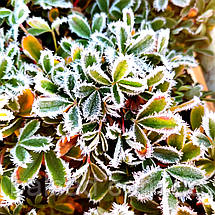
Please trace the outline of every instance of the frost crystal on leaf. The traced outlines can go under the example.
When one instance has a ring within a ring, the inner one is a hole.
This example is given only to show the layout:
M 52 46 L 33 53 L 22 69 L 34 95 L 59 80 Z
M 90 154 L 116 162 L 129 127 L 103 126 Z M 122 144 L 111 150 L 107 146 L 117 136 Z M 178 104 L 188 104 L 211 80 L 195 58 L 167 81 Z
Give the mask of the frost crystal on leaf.
M 129 206 L 125 203 L 123 204 L 119 204 L 113 203 L 112 207 L 111 212 L 107 213 L 103 213 L 106 215 L 134 215 L 134 212 L 129 210 Z

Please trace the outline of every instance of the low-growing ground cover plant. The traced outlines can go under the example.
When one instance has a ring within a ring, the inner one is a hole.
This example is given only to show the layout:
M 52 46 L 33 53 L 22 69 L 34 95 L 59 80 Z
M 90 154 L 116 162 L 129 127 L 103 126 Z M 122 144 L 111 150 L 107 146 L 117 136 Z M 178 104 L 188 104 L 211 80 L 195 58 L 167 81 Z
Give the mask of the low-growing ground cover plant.
M 0 9 L 1 26 L 0 51 L 0 117 L 1 123 L 0 136 L 1 140 L 0 167 L 1 180 L 0 193 L 1 214 L 84 214 L 88 215 L 107 214 L 162 214 L 166 215 L 195 214 L 211 214 L 215 213 L 214 202 L 215 189 L 214 185 L 215 161 L 215 114 L 209 111 L 203 101 L 207 93 L 203 92 L 201 86 L 195 85 L 185 69 L 198 66 L 192 51 L 182 52 L 173 49 L 169 44 L 172 32 L 168 27 L 155 29 L 147 17 L 151 13 L 144 6 L 141 26 L 135 17 L 136 7 L 140 6 L 140 1 L 127 1 L 123 0 L 109 1 L 97 0 L 94 5 L 85 8 L 86 13 L 92 6 L 100 10 L 88 19 L 77 8 L 71 9 L 72 3 L 65 1 L 57 1 L 14 1 Z M 157 12 L 166 10 L 169 1 L 152 1 Z M 172 4 L 180 7 L 188 6 L 191 1 L 173 1 Z M 42 6 L 46 15 L 37 16 Z

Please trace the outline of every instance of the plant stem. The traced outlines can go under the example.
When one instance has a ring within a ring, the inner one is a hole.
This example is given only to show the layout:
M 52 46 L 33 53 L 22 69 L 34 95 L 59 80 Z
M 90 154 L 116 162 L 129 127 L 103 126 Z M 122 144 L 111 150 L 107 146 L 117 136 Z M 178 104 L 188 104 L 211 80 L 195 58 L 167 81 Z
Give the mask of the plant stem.
M 54 30 L 51 31 L 52 35 L 55 48 L 55 51 L 57 51 L 57 46 L 56 39 L 55 35 Z
M 100 120 L 99 125 L 98 133 L 101 133 L 102 125 L 102 120 Z
M 215 102 L 215 99 L 206 98 L 202 98 L 203 101 L 214 102 Z
M 22 24 L 19 25 L 19 26 L 27 36 L 28 32 Z
M 0 157 L 0 164 L 3 164 L 4 159 L 4 155 L 6 151 L 6 148 L 4 147 L 1 152 Z

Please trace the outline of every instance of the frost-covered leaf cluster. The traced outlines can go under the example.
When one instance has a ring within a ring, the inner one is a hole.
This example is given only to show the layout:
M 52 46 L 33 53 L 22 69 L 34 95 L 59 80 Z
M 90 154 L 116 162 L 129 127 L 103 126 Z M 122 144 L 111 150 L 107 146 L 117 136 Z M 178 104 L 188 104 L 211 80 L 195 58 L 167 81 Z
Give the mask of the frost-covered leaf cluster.
M 45 190 L 49 196 L 48 200 L 52 208 L 61 212 L 68 209 L 71 215 L 78 208 L 69 201 L 65 204 L 66 194 L 86 197 L 96 205 L 83 214 L 126 214 L 151 213 L 168 215 L 181 214 L 195 214 L 186 201 L 196 193 L 197 200 L 212 211 L 215 197 L 214 177 L 215 173 L 215 114 L 209 111 L 204 103 L 199 99 L 201 89 L 196 86 L 191 90 L 185 86 L 179 93 L 179 72 L 198 65 L 192 53 L 185 53 L 170 49 L 169 41 L 172 33 L 171 28 L 155 28 L 166 21 L 162 17 L 152 20 L 148 19 L 149 11 L 147 1 L 144 1 L 144 12 L 138 21 L 136 12 L 143 6 L 141 1 L 117 0 L 110 4 L 108 0 L 96 0 L 90 11 L 98 11 L 91 21 L 76 10 L 72 10 L 67 17 L 58 17 L 51 23 L 43 18 L 30 15 L 27 5 L 21 1 L 15 1 L 13 11 L 6 8 L 0 8 L 0 16 L 8 25 L 9 31 L 0 30 L 0 121 L 1 155 L 8 158 L 1 160 L 0 172 L 1 176 L 0 205 L 5 206 L 22 203 L 26 200 L 24 191 L 45 178 Z M 33 3 L 51 11 L 54 7 L 71 8 L 70 1 L 37 1 Z M 165 11 L 169 2 L 156 0 L 152 3 L 157 11 Z M 52 40 L 53 50 L 39 39 L 48 34 Z M 173 5 L 183 7 L 190 5 L 190 1 L 172 1 Z M 69 29 L 68 36 L 61 35 L 61 30 L 65 25 Z M 54 198 L 65 193 L 63 201 Z M 190 116 L 190 120 L 183 116 L 185 112 Z M 12 32 L 17 29 L 17 38 Z M 36 213 L 33 208 L 29 214 Z M 18 33 L 22 29 L 24 33 Z

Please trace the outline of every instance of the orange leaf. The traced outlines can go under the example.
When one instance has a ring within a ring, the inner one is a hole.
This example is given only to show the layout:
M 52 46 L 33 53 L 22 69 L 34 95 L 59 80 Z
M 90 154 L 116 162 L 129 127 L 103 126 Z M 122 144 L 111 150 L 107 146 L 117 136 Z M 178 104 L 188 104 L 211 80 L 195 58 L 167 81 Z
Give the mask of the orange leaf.
M 52 22 L 58 17 L 59 17 L 60 14 L 58 9 L 57 8 L 53 8 L 49 11 L 48 15 L 49 21 Z
M 198 14 L 198 10 L 195 8 L 191 8 L 189 11 L 188 16 L 189 18 L 193 18 L 194 17 Z
M 25 89 L 22 94 L 18 97 L 18 102 L 20 106 L 20 115 L 23 116 L 29 116 L 30 113 L 32 109 L 32 107 L 34 100 L 35 96 L 34 95 L 30 89 Z
M 28 35 L 24 37 L 23 36 L 22 43 L 22 47 L 25 54 L 29 57 L 37 62 L 39 61 L 40 55 L 40 51 L 44 49 L 43 48 L 41 44 L 40 43 L 37 38 L 29 34 L 30 35 Z
M 64 155 L 76 144 L 77 140 L 77 139 L 79 135 L 75 135 L 69 138 L 71 139 L 66 138 L 68 137 L 62 137 L 58 142 L 56 148 L 57 146 L 58 156 L 60 157 Z

